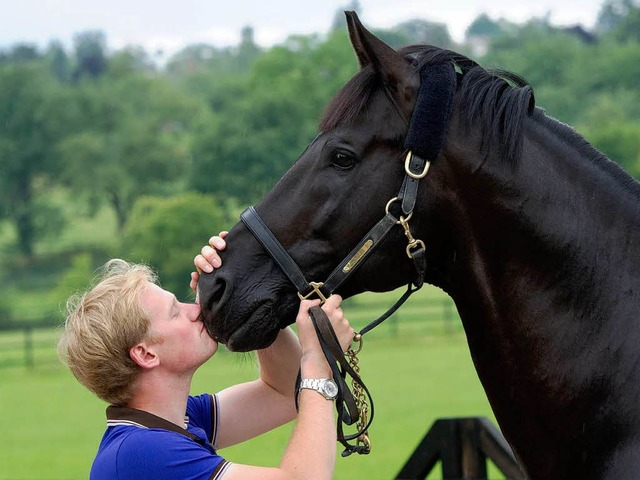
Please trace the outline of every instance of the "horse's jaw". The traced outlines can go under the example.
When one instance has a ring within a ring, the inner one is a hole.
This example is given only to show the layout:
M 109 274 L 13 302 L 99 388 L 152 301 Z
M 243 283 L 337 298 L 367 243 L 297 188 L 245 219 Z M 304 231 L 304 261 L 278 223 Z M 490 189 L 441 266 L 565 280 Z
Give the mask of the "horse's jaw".
M 242 249 L 232 239 L 226 251 L 220 252 L 223 265 L 212 274 L 202 274 L 198 283 L 198 295 L 201 307 L 202 320 L 209 335 L 232 351 L 242 352 L 265 348 L 272 344 L 281 329 L 295 322 L 299 301 L 295 293 L 280 270 L 262 257 L 256 258 Z M 255 276 L 255 282 L 246 282 L 247 272 Z

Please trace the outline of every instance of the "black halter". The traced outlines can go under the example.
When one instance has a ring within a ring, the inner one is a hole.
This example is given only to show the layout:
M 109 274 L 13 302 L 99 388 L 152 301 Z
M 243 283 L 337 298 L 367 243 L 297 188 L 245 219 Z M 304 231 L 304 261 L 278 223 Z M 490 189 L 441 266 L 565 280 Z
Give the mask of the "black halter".
M 296 288 L 301 299 L 306 299 L 316 295 L 324 302 L 333 293 L 359 268 L 396 224 L 401 226 L 407 238 L 406 253 L 413 263 L 416 276 L 407 283 L 407 291 L 386 313 L 363 328 L 356 337 L 359 342 L 362 336 L 388 318 L 416 291 L 422 287 L 426 268 L 426 255 L 424 242 L 413 238 L 409 224 L 417 199 L 419 181 L 427 175 L 431 163 L 423 158 L 436 159 L 444 141 L 455 85 L 455 72 L 452 64 L 445 63 L 425 68 L 421 72 L 421 84 L 405 145 L 408 151 L 404 161 L 405 176 L 398 195 L 387 202 L 384 216 L 334 270 L 324 282 L 308 281 L 296 263 L 276 238 L 252 206 L 240 214 L 243 222 L 279 266 Z M 345 447 L 344 456 L 354 453 L 369 453 L 370 446 L 366 433 L 373 419 L 373 401 L 357 370 L 347 362 L 327 317 L 320 308 L 314 308 L 310 312 L 321 346 L 333 373 L 339 391 L 336 401 L 338 413 L 338 439 Z M 351 435 L 344 435 L 342 424 L 352 425 L 361 419 L 357 400 L 346 385 L 345 379 L 347 375 L 351 377 L 354 390 L 364 391 L 369 400 L 370 416 L 358 425 L 358 431 Z M 400 205 L 399 215 L 394 214 L 392 207 L 396 202 Z M 348 444 L 353 439 L 358 441 L 356 445 Z M 426 130 L 431 135 L 423 135 Z M 355 353 L 346 353 L 355 357 Z

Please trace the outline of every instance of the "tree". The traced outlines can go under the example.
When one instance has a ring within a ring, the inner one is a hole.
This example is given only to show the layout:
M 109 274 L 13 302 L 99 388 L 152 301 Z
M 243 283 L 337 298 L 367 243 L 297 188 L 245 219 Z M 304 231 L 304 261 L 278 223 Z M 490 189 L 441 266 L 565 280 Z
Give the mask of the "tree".
M 20 43 L 13 45 L 8 51 L 0 51 L 0 63 L 29 63 L 40 59 L 41 57 L 36 45 L 27 43 Z
M 193 167 L 190 182 L 191 188 L 204 192 L 223 192 L 243 202 L 252 202 L 260 198 L 284 173 L 294 162 L 317 133 L 317 122 L 325 106 L 338 89 L 357 69 L 356 58 L 350 49 L 344 32 L 336 32 L 325 42 L 318 44 L 316 37 L 295 37 L 282 46 L 275 47 L 257 58 L 246 77 L 239 77 L 231 84 L 221 85 L 214 99 L 208 103 L 216 105 L 209 117 L 197 128 L 193 150 Z M 204 177 L 201 172 L 212 172 Z
M 640 6 L 630 5 L 629 6 L 627 13 L 624 17 L 613 30 L 615 37 L 622 41 L 633 41 L 640 44 Z
M 93 78 L 97 78 L 107 70 L 107 55 L 106 51 L 107 47 L 106 37 L 104 33 L 100 31 L 91 30 L 76 34 L 74 37 L 74 44 L 76 61 L 77 65 L 73 76 L 77 80 L 86 76 Z
M 406 39 L 403 46 L 409 44 L 428 44 L 438 46 L 444 48 L 451 48 L 453 44 L 448 28 L 446 24 L 418 19 L 414 19 L 399 24 L 390 30 L 396 32 L 404 36 Z
M 65 172 L 63 180 L 72 190 L 96 205 L 106 200 L 116 214 L 119 231 L 123 229 L 130 211 L 137 198 L 146 194 L 157 194 L 179 191 L 183 185 L 182 174 L 189 161 L 190 124 L 197 117 L 200 106 L 185 95 L 181 95 L 168 82 L 136 72 L 131 72 L 126 76 L 105 74 L 98 82 L 85 83 L 77 88 L 76 103 L 72 107 L 76 115 L 77 133 L 67 136 L 58 148 L 65 161 Z
M 482 13 L 472 21 L 472 22 L 465 31 L 465 36 L 467 40 L 473 37 L 496 37 L 503 33 L 503 29 L 499 22 L 492 20 L 486 13 Z
M 71 63 L 69 58 L 61 43 L 58 40 L 50 43 L 45 54 L 45 60 L 49 65 L 50 70 L 53 75 L 59 82 L 64 83 L 68 82 L 71 77 Z
M 138 262 L 145 262 L 157 268 L 162 286 L 184 299 L 193 294 L 189 288 L 189 273 L 194 270 L 192 260 L 195 255 L 211 236 L 235 223 L 236 219 L 235 212 L 233 218 L 214 196 L 187 192 L 170 198 L 152 197 L 142 197 L 136 203 L 125 229 L 120 250 L 117 255 Z
M 602 34 L 604 33 L 608 33 L 614 30 L 621 24 L 622 24 L 625 18 L 634 7 L 634 0 L 605 0 L 603 3 L 598 15 L 596 23 L 596 31 Z
M 64 132 L 67 99 L 61 88 L 51 78 L 41 63 L 0 65 L 0 151 L 0 216 L 9 220 L 16 228 L 19 251 L 28 259 L 33 257 L 35 240 L 39 234 L 43 233 L 39 226 L 47 225 L 46 218 L 54 213 L 51 203 L 38 202 L 39 198 L 45 196 L 51 184 L 51 180 L 59 173 L 60 165 L 56 147 Z

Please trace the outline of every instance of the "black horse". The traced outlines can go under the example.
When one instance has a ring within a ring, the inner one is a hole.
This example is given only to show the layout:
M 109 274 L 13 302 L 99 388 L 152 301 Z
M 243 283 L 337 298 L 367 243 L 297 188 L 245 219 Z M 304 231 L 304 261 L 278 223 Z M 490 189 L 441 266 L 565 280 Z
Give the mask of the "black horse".
M 463 322 L 472 358 L 496 417 L 528 477 L 538 479 L 640 478 L 640 199 L 640 185 L 568 127 L 533 106 L 532 89 L 515 75 L 489 73 L 462 55 L 432 47 L 412 47 L 396 52 L 363 28 L 355 14 L 347 14 L 351 39 L 362 68 L 337 94 L 320 123 L 320 134 L 256 209 L 309 279 L 322 281 L 384 214 L 387 202 L 398 193 L 404 178 L 404 145 L 423 73 L 441 64 L 451 64 L 454 94 L 449 115 L 435 110 L 429 118 L 443 118 L 443 145 L 421 183 L 411 223 L 412 233 L 426 243 L 426 281 L 443 289 L 454 299 Z M 282 327 L 293 322 L 299 302 L 292 284 L 241 222 L 231 230 L 221 270 L 200 280 L 200 296 L 208 332 L 234 350 L 243 351 L 267 346 Z M 405 253 L 406 239 L 398 226 L 337 292 L 346 297 L 366 291 L 387 291 L 412 281 L 416 273 Z M 423 130 L 425 138 L 439 134 Z

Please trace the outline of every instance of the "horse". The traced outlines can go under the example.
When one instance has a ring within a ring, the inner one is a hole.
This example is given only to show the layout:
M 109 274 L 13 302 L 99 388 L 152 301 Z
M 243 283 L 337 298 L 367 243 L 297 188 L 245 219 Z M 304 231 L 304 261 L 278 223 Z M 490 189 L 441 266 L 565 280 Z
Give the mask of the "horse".
M 405 181 L 405 143 L 415 116 L 422 117 L 418 141 L 435 139 L 437 147 L 415 196 L 409 233 L 424 242 L 424 281 L 445 291 L 454 301 L 464 328 L 473 363 L 499 425 L 528 479 L 640 478 L 640 229 L 640 185 L 568 126 L 546 115 L 535 103 L 532 88 L 516 74 L 486 70 L 462 54 L 429 46 L 412 46 L 396 51 L 363 27 L 355 12 L 347 12 L 349 35 L 361 67 L 326 108 L 317 137 L 254 209 L 308 279 L 325 279 L 342 260 L 390 207 Z M 281 328 L 293 323 L 300 302 L 291 281 L 242 221 L 230 231 L 221 269 L 200 279 L 199 292 L 203 320 L 209 334 L 237 352 L 269 346 Z M 367 291 L 389 291 L 415 280 L 416 271 L 405 251 L 405 230 L 394 227 L 336 292 L 346 298 Z M 443 85 L 451 91 L 450 103 L 436 97 L 435 108 L 418 111 L 420 88 L 431 72 L 449 69 L 445 82 L 432 82 L 437 97 Z

